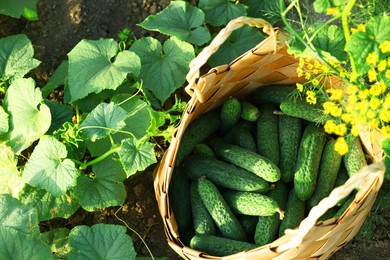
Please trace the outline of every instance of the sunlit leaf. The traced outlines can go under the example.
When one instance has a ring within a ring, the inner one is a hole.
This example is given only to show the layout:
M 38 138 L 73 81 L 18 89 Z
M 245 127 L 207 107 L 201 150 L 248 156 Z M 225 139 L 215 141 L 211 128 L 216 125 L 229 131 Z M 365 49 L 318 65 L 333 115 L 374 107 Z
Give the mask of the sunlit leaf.
M 9 124 L 8 115 L 5 111 L 1 105 L 0 107 L 0 135 L 7 133 L 9 128 Z
M 226 25 L 229 21 L 240 16 L 246 16 L 245 6 L 241 4 L 235 4 L 234 2 L 227 0 L 199 0 L 199 5 L 198 3 L 199 8 L 203 10 L 205 14 L 205 22 L 211 25 L 216 26 Z
M 70 251 L 69 236 L 70 230 L 66 228 L 58 228 L 42 233 L 41 234 L 41 238 L 43 242 L 50 246 L 50 248 L 54 255 L 56 259 L 65 259 L 68 255 Z
M 0 14 L 4 14 L 15 18 L 19 18 L 22 16 L 31 21 L 38 20 L 37 7 L 36 7 L 38 0 L 1 0 L 0 3 Z
M 13 151 L 12 148 L 8 146 L 3 143 L 0 143 L 0 166 L 1 164 L 0 171 L 0 194 L 9 194 L 16 198 L 21 190 L 22 190 L 25 184 L 21 177 L 17 167 L 18 159 L 16 155 Z

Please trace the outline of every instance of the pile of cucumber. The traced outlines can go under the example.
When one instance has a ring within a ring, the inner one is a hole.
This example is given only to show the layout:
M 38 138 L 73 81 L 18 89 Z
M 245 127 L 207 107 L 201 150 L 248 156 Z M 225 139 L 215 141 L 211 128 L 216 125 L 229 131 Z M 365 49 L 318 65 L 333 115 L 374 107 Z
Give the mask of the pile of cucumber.
M 183 136 L 176 157 L 176 162 L 169 189 L 169 201 L 178 226 L 181 240 L 192 248 L 216 256 L 224 256 L 255 248 L 267 244 L 284 235 L 284 230 L 296 228 L 314 206 L 334 189 L 367 164 L 359 138 L 351 137 L 346 138 L 350 148 L 348 153 L 342 157 L 334 149 L 334 140 L 332 136 L 325 133 L 321 124 L 325 119 L 319 106 L 313 106 L 298 98 L 291 98 L 295 90 L 295 86 L 269 86 L 257 89 L 246 101 L 232 97 L 226 100 L 220 108 L 205 113 L 190 124 Z M 340 216 L 353 199 L 353 195 L 337 203 L 337 207 L 330 209 L 321 219 L 326 219 Z

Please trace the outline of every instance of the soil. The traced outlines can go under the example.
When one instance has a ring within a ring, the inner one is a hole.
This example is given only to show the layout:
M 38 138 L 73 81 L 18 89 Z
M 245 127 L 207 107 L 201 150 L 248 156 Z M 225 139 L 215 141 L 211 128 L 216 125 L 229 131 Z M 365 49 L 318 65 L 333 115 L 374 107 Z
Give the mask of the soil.
M 43 62 L 31 74 L 39 86 L 43 86 L 56 68 L 67 56 L 71 49 L 82 39 L 117 38 L 118 33 L 125 28 L 131 29 L 137 38 L 149 35 L 156 37 L 162 37 L 157 34 L 147 32 L 136 25 L 142 21 L 150 14 L 154 14 L 169 4 L 170 0 L 96 0 L 92 1 L 74 0 L 40 0 L 38 4 L 39 20 L 32 22 L 21 19 L 16 19 L 0 15 L 0 37 L 21 33 L 26 34 L 33 43 L 35 51 L 35 58 Z M 92 212 L 80 210 L 68 220 L 59 219 L 47 222 L 42 225 L 42 229 L 63 226 L 71 228 L 79 224 L 92 225 L 98 223 L 124 224 L 123 220 L 131 229 L 128 233 L 132 236 L 137 254 L 141 256 L 149 256 L 148 250 L 135 233 L 136 231 L 145 241 L 155 257 L 167 257 L 172 260 L 180 258 L 167 244 L 160 215 L 158 210 L 153 187 L 152 173 L 155 166 L 152 166 L 144 172 L 125 182 L 128 194 L 125 204 L 121 208 L 115 207 Z M 351 260 L 364 259 L 390 259 L 390 244 L 389 227 L 390 219 L 388 206 L 386 210 L 375 212 L 382 216 L 383 220 L 379 223 L 374 223 L 375 240 L 365 241 L 361 239 L 355 239 L 346 245 L 330 259 L 347 259 Z M 118 218 L 114 215 L 117 210 Z M 387 194 L 389 189 L 387 184 Z

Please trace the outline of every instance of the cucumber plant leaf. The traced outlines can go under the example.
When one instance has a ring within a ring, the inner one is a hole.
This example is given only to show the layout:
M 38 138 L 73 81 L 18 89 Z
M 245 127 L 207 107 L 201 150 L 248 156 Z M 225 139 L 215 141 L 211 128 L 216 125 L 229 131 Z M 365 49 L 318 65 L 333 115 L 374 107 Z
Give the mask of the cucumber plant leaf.
M 24 205 L 19 201 L 15 198 L 10 195 L 6 194 L 0 194 L 0 227 L 8 227 L 19 231 L 25 234 L 30 234 L 35 236 L 39 235 L 40 232 L 38 224 L 37 211 L 36 209 L 28 205 Z
M 64 98 L 65 102 L 72 102 L 81 99 L 91 93 L 98 93 L 105 89 L 117 89 L 130 73 L 137 77 L 140 71 L 140 60 L 138 56 L 132 52 L 127 50 L 122 51 L 117 54 L 118 49 L 118 45 L 116 41 L 112 39 L 88 40 L 83 39 L 68 54 L 69 61 L 68 72 L 68 84 L 65 85 L 66 89 Z
M 9 194 L 13 196 L 13 197 L 17 197 L 19 193 L 23 188 L 25 184 L 21 177 L 17 167 L 18 159 L 11 147 L 8 146 L 3 143 L 0 143 L 0 166 L 1 164 L 0 171 L 0 194 Z
M 26 74 L 31 70 L 37 67 L 41 62 L 33 58 L 34 54 L 34 50 L 31 42 L 26 35 L 22 34 L 17 34 L 19 35 L 14 35 L 3 38 L 0 39 L 0 80 L 4 81 L 17 79 L 22 77 Z
M 226 25 L 229 21 L 234 19 L 240 16 L 245 16 L 247 15 L 245 7 L 243 4 L 236 4 L 228 0 L 199 0 L 198 7 L 204 11 L 205 15 L 205 22 L 211 25 L 215 26 L 219 26 Z
M 34 150 L 25 166 L 22 177 L 24 181 L 32 186 L 40 189 L 44 189 L 53 195 L 59 197 L 65 194 L 67 190 L 76 185 L 76 180 L 78 173 L 74 163 L 69 159 L 65 159 L 67 156 L 66 146 L 62 143 L 53 137 L 47 136 L 43 136 Z
M 252 28 L 246 25 L 233 32 L 230 36 L 219 48 L 216 53 L 211 56 L 208 62 L 208 64 L 212 67 L 219 65 L 225 64 L 229 63 L 242 54 L 250 49 L 254 47 L 262 41 L 265 37 L 258 29 Z
M 56 228 L 49 231 L 45 232 L 40 235 L 41 238 L 44 243 L 50 246 L 51 251 L 56 259 L 66 259 L 70 251 L 69 236 L 70 230 L 66 228 Z
M 8 114 L 7 114 L 2 106 L 0 106 L 0 135 L 4 134 L 8 132 L 9 126 Z
M 60 86 L 65 84 L 66 79 L 68 75 L 68 60 L 65 60 L 61 62 L 61 63 L 56 69 L 45 86 L 41 88 L 42 93 L 43 97 L 47 97 L 52 91 L 56 89 Z
M 125 120 L 128 113 L 124 109 L 117 105 L 111 102 L 112 103 L 102 103 L 98 105 L 95 109 L 90 112 L 80 126 L 82 130 L 85 137 L 93 142 L 115 132 L 116 131 L 122 129 L 125 125 Z
M 60 103 L 45 99 L 45 104 L 49 107 L 51 114 L 51 118 L 52 118 L 50 127 L 47 132 L 49 134 L 53 134 L 53 132 L 61 128 L 64 123 L 73 121 L 72 120 L 73 114 L 73 110 L 70 106 L 64 105 Z
M 0 259 L 13 259 L 32 260 L 53 259 L 52 253 L 49 246 L 42 241 L 39 236 L 35 236 L 30 234 L 26 234 L 15 229 L 7 227 L 0 227 Z
M 120 148 L 118 152 L 122 165 L 125 170 L 128 177 L 135 174 L 139 171 L 142 171 L 152 164 L 157 162 L 156 157 L 154 151 L 154 145 L 146 140 L 147 139 L 142 139 L 138 140 L 134 138 L 129 138 L 122 140 Z
M 142 87 L 149 91 L 163 104 L 171 95 L 176 89 L 180 88 L 185 81 L 185 77 L 189 70 L 189 64 L 194 57 L 194 48 L 190 44 L 173 37 L 167 40 L 163 45 L 157 40 L 151 37 L 145 37 L 134 42 L 130 49 L 136 53 L 141 59 L 142 68 L 139 77 L 143 82 Z
M 202 10 L 194 6 L 191 6 L 188 2 L 180 1 L 172 1 L 169 5 L 160 12 L 155 15 L 151 15 L 145 19 L 142 23 L 139 24 L 142 28 L 153 31 L 157 31 L 170 36 L 175 36 L 179 39 L 196 45 L 200 46 L 208 42 L 211 37 L 208 29 L 202 26 L 205 16 Z
M 100 162 L 93 165 L 92 168 L 92 174 L 79 176 L 77 180 L 77 185 L 74 191 L 75 195 L 78 199 L 80 204 L 85 210 L 90 211 L 108 207 L 121 205 L 125 202 L 126 192 L 123 182 L 126 177 L 126 175 L 119 161 L 112 156 L 110 156 Z
M 16 80 L 11 84 L 6 93 L 4 100 L 4 107 L 9 115 L 9 131 L 1 139 L 14 149 L 15 153 L 19 154 L 22 151 L 31 145 L 31 143 L 38 139 L 49 129 L 51 122 L 51 116 L 50 109 L 43 102 L 40 89 L 35 87 L 34 80 L 30 78 L 26 79 L 23 78 Z
M 262 18 L 269 22 L 269 23 L 273 25 L 274 24 L 281 19 L 280 11 L 279 6 L 279 2 L 274 0 L 261 0 L 263 1 L 255 0 L 245 0 L 244 3 L 247 7 L 247 15 L 250 17 L 255 17 Z
M 27 184 L 19 195 L 19 199 L 23 204 L 28 205 L 37 209 L 38 213 L 38 221 L 44 221 L 56 218 L 67 218 L 74 214 L 80 206 L 78 202 L 73 198 L 72 192 L 67 192 L 63 195 L 59 197 L 56 197 L 52 195 L 45 190 L 35 188 Z
M 38 19 L 37 9 L 36 7 L 38 0 L 4 0 L 0 1 L 0 14 L 2 14 L 10 16 L 15 18 L 19 18 L 22 16 L 31 21 L 39 20 Z
M 314 7 L 315 12 L 320 13 L 325 13 L 330 6 L 331 8 L 331 4 L 332 4 L 330 0 L 315 0 L 313 4 L 313 9 Z
M 83 225 L 78 226 L 72 229 L 69 235 L 69 239 L 71 248 L 68 259 L 70 260 L 79 259 L 115 259 L 132 260 L 136 258 L 136 254 L 131 237 L 126 234 L 126 228 L 125 226 L 109 224 L 96 224 L 90 227 Z

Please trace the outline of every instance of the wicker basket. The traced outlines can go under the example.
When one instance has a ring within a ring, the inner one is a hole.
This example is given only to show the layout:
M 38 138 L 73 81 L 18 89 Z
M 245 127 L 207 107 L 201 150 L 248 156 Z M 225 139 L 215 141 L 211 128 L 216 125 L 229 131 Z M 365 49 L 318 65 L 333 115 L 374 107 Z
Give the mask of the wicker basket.
M 175 159 L 181 138 L 187 127 L 195 118 L 207 111 L 217 107 L 230 96 L 244 97 L 259 87 L 270 85 L 291 85 L 301 81 L 296 75 L 297 60 L 288 54 L 282 43 L 283 35 L 277 32 L 264 20 L 245 17 L 240 17 L 230 22 L 218 35 L 208 47 L 204 49 L 190 65 L 191 69 L 187 76 L 189 84 L 185 90 L 192 96 L 181 122 L 166 153 L 154 173 L 154 183 L 157 201 L 163 221 L 168 243 L 172 249 L 185 259 L 322 259 L 327 259 L 355 236 L 367 217 L 376 198 L 378 191 L 382 185 L 385 167 L 381 161 L 383 155 L 380 147 L 381 135 L 375 132 L 361 130 L 360 136 L 367 153 L 372 157 L 372 163 L 351 178 L 343 185 L 333 190 L 331 194 L 312 209 L 306 219 L 302 221 L 299 227 L 293 230 L 287 230 L 285 235 L 271 243 L 251 250 L 224 257 L 211 256 L 190 248 L 182 243 L 175 219 L 170 207 L 168 193 L 170 181 L 175 163 Z M 270 36 L 254 48 L 239 57 L 228 65 L 218 66 L 199 78 L 199 70 L 208 59 L 235 29 L 239 28 L 245 24 L 262 29 Z M 319 217 L 332 207 L 342 198 L 348 195 L 357 185 L 362 185 L 353 202 L 342 216 L 324 221 L 317 221 Z

